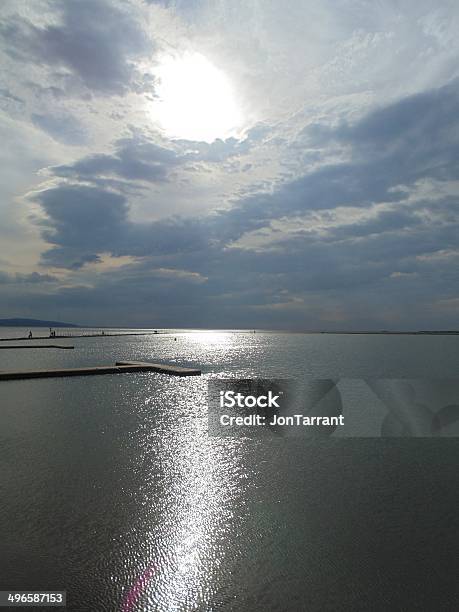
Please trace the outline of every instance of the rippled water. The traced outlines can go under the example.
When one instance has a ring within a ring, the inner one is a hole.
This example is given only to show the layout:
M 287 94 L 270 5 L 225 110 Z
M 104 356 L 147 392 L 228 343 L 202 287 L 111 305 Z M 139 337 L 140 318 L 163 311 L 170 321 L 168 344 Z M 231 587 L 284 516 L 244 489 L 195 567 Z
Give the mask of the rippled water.
M 204 376 L 183 379 L 150 373 L 0 382 L 0 555 L 0 589 L 67 589 L 68 610 L 91 612 L 240 610 L 251 611 L 457 610 L 459 594 L 455 568 L 459 540 L 458 439 L 275 439 L 217 438 L 207 434 L 207 382 L 210 377 L 456 378 L 459 361 L 459 336 L 343 336 L 259 333 L 203 333 L 174 330 L 159 335 L 72 339 L 75 350 L 0 350 L 0 369 L 102 365 L 124 359 L 161 361 L 200 367 Z M 0 335 L 13 337 L 17 330 L 1 330 Z

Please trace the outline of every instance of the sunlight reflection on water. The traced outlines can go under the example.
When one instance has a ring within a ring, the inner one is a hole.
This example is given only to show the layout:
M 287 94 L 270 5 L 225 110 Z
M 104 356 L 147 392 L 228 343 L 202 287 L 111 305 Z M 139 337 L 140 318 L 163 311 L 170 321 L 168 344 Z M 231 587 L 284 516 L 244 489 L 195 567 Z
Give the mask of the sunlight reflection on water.
M 409 510 L 424 499 L 425 491 L 452 491 L 457 461 L 457 447 L 423 443 L 422 454 L 396 440 L 265 441 L 208 436 L 207 429 L 207 380 L 217 376 L 296 378 L 315 377 L 454 377 L 459 354 L 458 338 L 330 336 L 216 332 L 191 334 L 175 330 L 155 336 L 74 340 L 75 351 L 0 354 L 0 368 L 98 365 L 122 359 L 154 360 L 202 367 L 203 377 L 180 379 L 151 373 L 85 378 L 2 382 L 0 421 L 1 484 L 3 493 L 0 503 L 1 576 L 8 576 L 8 588 L 38 588 L 51 584 L 66 587 L 72 610 L 114 612 L 129 604 L 135 612 L 207 610 L 296 610 L 302 601 L 309 602 L 311 610 L 328 609 L 358 609 L 354 593 L 381 594 L 399 582 L 389 563 L 377 585 L 359 551 L 387 527 L 381 508 L 394 506 L 398 518 L 385 537 L 393 546 L 408 543 L 412 516 Z M 432 551 L 442 521 L 432 522 L 426 512 L 425 546 Z M 457 503 L 443 505 L 446 522 Z M 404 486 L 409 492 L 409 504 L 400 492 Z M 358 575 L 359 589 L 352 588 Z

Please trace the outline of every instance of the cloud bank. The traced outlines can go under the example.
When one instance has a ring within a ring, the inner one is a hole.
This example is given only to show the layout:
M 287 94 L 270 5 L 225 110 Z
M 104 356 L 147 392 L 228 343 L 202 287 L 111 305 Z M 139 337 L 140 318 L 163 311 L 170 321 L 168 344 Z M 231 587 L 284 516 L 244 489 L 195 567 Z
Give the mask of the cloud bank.
M 457 327 L 459 237 L 459 101 L 458 48 L 453 32 L 459 14 L 455 4 L 446 2 L 434 10 L 426 3 L 385 4 L 376 8 L 372 3 L 321 4 L 293 3 L 291 16 L 283 17 L 277 3 L 237 3 L 226 11 L 216 3 L 83 2 L 42 2 L 42 12 L 25 4 L 5 3 L 0 35 L 6 79 L 1 85 L 4 130 L 12 143 L 23 134 L 21 152 L 11 146 L 9 164 L 27 171 L 6 187 L 2 207 L 18 236 L 30 237 L 30 253 L 15 255 L 12 241 L 1 252 L 0 282 L 7 306 L 3 316 L 30 315 L 73 319 L 76 323 L 197 327 L 264 327 L 288 329 L 400 329 Z M 163 52 L 181 53 L 185 47 L 205 54 L 232 78 L 247 120 L 242 133 L 208 143 L 169 138 L 154 121 L 156 66 Z M 305 39 L 312 15 L 315 20 L 314 34 Z

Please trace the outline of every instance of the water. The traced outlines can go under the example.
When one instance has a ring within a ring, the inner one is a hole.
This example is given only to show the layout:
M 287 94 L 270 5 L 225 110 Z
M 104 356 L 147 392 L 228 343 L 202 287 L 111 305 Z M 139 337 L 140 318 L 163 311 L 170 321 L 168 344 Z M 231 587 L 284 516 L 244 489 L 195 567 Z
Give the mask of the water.
M 0 400 L 0 589 L 67 589 L 68 610 L 86 612 L 251 610 L 276 611 L 458 610 L 459 592 L 455 569 L 459 539 L 457 462 L 459 458 L 459 439 L 383 439 L 371 438 L 281 439 L 219 438 L 207 434 L 207 380 L 214 377 L 338 378 L 457 378 L 459 336 L 343 336 L 261 333 L 202 333 L 171 330 L 159 335 L 72 339 L 75 350 L 0 350 L 0 369 L 102 365 L 123 359 L 161 361 L 200 367 L 204 376 L 183 379 L 151 373 L 0 382 Z M 1 337 L 20 335 L 17 329 L 1 330 Z

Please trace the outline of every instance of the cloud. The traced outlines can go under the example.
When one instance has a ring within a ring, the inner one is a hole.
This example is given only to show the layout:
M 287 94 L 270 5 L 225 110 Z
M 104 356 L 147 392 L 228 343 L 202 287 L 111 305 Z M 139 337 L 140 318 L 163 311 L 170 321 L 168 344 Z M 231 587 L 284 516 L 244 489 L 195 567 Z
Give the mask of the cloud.
M 0 284 L 33 284 L 50 283 L 54 283 L 58 282 L 58 278 L 52 275 L 48 274 L 43 274 L 36 272 L 25 274 L 16 273 L 14 274 L 8 273 L 0 270 Z
M 373 162 L 377 161 L 385 174 L 390 171 L 388 178 L 393 180 L 396 173 L 406 180 L 416 180 L 427 173 L 433 177 L 452 179 L 457 177 L 457 166 L 455 162 L 459 151 L 459 79 L 455 79 L 445 86 L 410 96 L 384 107 L 375 110 L 353 124 L 344 120 L 337 126 L 314 124 L 304 129 L 303 134 L 312 146 L 322 147 L 333 142 L 352 147 L 353 162 L 369 159 Z
M 203 227 L 197 222 L 188 219 L 170 218 L 147 224 L 133 223 L 128 218 L 128 204 L 125 196 L 95 186 L 64 184 L 35 193 L 35 200 L 40 204 L 47 218 L 40 221 L 42 237 L 53 246 L 43 254 L 44 263 L 76 269 L 88 263 L 97 262 L 101 253 L 109 253 L 115 256 L 138 256 L 186 252 L 202 248 L 206 243 L 206 239 L 202 235 Z
M 86 159 L 69 169 L 57 168 L 54 173 L 78 182 L 58 184 L 38 193 L 36 197 L 48 219 L 42 227 L 42 237 L 53 246 L 43 254 L 43 263 L 78 270 L 101 255 L 144 257 L 143 263 L 110 275 L 118 290 L 150 283 L 160 304 L 193 280 L 202 290 L 192 298 L 208 310 L 224 298 L 236 311 L 253 310 L 248 320 L 253 325 L 256 312 L 278 317 L 287 311 L 295 313 L 296 324 L 306 324 L 310 317 L 320 317 L 320 309 L 309 310 L 308 304 L 320 296 L 329 306 L 329 316 L 339 321 L 354 309 L 357 296 L 375 310 L 382 290 L 387 312 L 392 312 L 392 304 L 417 294 L 419 304 L 433 291 L 446 295 L 458 290 L 457 281 L 452 280 L 450 262 L 445 258 L 433 268 L 423 257 L 457 247 L 459 224 L 454 197 L 447 196 L 434 200 L 414 196 L 419 180 L 452 180 L 457 176 L 453 143 L 441 136 L 446 131 L 454 131 L 459 115 L 456 86 L 448 86 L 441 91 L 451 112 L 435 122 L 433 110 L 437 104 L 439 91 L 425 93 L 421 105 L 417 95 L 363 117 L 354 124 L 331 128 L 318 140 L 339 140 L 347 146 L 347 158 L 339 163 L 326 164 L 283 184 L 271 192 L 246 196 L 228 207 L 195 217 L 170 217 L 142 224 L 131 220 L 128 196 L 104 188 L 78 183 L 89 176 L 113 173 L 128 179 L 151 178 L 151 170 L 140 172 L 130 161 L 149 167 L 173 167 L 181 161 L 180 155 L 142 140 L 125 139 L 117 144 L 117 155 Z M 420 135 L 430 125 L 430 154 Z M 411 104 L 418 121 L 405 122 Z M 423 145 L 422 155 L 412 150 L 413 143 Z M 382 324 L 387 316 L 380 313 L 374 320 Z M 405 134 L 401 134 L 392 124 L 404 126 Z M 400 161 L 410 155 L 410 165 Z M 393 137 L 385 137 L 384 126 Z
M 123 223 L 127 214 L 127 206 L 124 198 L 120 195 L 99 189 L 82 186 L 63 185 L 58 188 L 45 190 L 37 194 L 37 199 L 48 219 L 41 222 L 42 226 L 42 237 L 49 243 L 55 245 L 45 257 L 49 260 L 54 259 L 56 264 L 71 267 L 78 267 L 88 262 L 96 261 L 98 257 L 98 252 L 109 251 L 111 245 L 123 238 Z
M 7 112 L 16 113 L 23 112 L 25 105 L 25 101 L 21 98 L 12 93 L 9 89 L 5 88 L 0 88 L 0 107 Z
M 151 47 L 147 41 L 145 34 L 132 14 L 132 8 L 121 3 L 112 3 L 105 1 L 80 0 L 76 2 L 58 2 L 58 19 L 47 25 L 38 25 L 22 17 L 12 16 L 1 25 L 0 32 L 6 43 L 5 51 L 13 58 L 38 64 L 43 63 L 51 67 L 67 69 L 76 77 L 92 92 L 124 94 L 136 75 L 131 61 Z
M 116 151 L 113 155 L 107 154 L 97 154 L 83 158 L 72 164 L 57 166 L 52 169 L 55 176 L 76 178 L 82 180 L 91 180 L 102 177 L 119 177 L 127 180 L 136 181 L 159 182 L 166 179 L 169 168 L 177 165 L 178 161 L 172 151 L 152 144 L 145 146 L 124 146 L 119 144 Z
M 344 159 L 337 163 L 325 163 L 292 181 L 286 181 L 270 194 L 260 193 L 248 196 L 236 205 L 226 216 L 227 226 L 235 239 L 244 233 L 265 227 L 272 219 L 303 214 L 308 211 L 333 209 L 346 206 L 366 208 L 378 202 L 398 202 L 406 198 L 406 190 L 422 179 L 453 181 L 459 179 L 459 80 L 444 87 L 417 95 L 410 96 L 387 107 L 371 112 L 352 125 L 342 124 L 337 127 L 312 125 L 299 136 L 304 147 L 322 148 L 334 140 L 345 147 Z M 395 213 L 385 213 L 379 220 L 388 223 Z M 403 211 L 404 219 L 411 212 Z
M 22 230 L 25 246 L 34 241 L 34 257 L 29 255 L 30 271 L 40 262 L 49 297 L 33 279 L 23 283 L 18 276 L 2 276 L 11 305 L 25 298 L 38 310 L 58 307 L 67 318 L 78 320 L 82 308 L 103 323 L 108 304 L 114 324 L 148 324 L 152 317 L 163 325 L 321 327 L 410 325 L 412 321 L 451 321 L 459 289 L 457 277 L 459 160 L 459 82 L 457 78 L 457 8 L 451 3 L 432 11 L 431 3 L 385 4 L 293 2 L 288 12 L 275 2 L 257 3 L 174 2 L 148 3 L 135 0 L 44 2 L 37 8 L 9 3 L 0 27 L 6 71 L 1 90 L 5 124 L 10 137 L 3 153 L 9 190 L 2 192 L 2 207 Z M 247 120 L 245 138 L 220 138 L 211 143 L 167 139 L 154 122 L 155 64 L 163 51 L 180 54 L 191 49 L 204 55 L 229 76 Z
M 192 169 L 196 163 L 217 164 L 247 154 L 268 131 L 264 128 L 257 127 L 249 131 L 243 140 L 229 138 L 225 140 L 217 139 L 213 143 L 178 140 L 168 147 L 160 145 L 148 138 L 146 134 L 135 132 L 131 136 L 118 139 L 114 144 L 114 152 L 90 155 L 69 164 L 55 166 L 50 169 L 54 176 L 94 182 L 101 178 L 112 177 L 134 182 L 143 181 L 150 183 L 158 183 L 168 180 L 170 173 L 176 169 Z M 40 118 L 39 125 L 48 131 L 57 132 L 61 139 L 65 139 L 65 129 L 75 132 L 78 127 L 59 118 L 44 120 Z

